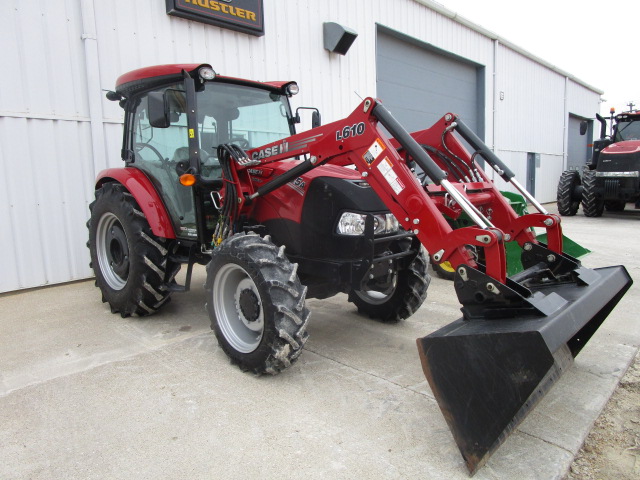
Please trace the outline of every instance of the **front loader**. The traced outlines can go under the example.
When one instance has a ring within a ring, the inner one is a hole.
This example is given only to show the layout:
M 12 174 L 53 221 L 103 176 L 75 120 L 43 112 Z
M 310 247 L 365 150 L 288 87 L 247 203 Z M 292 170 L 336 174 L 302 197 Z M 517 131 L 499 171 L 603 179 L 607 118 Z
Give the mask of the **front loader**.
M 122 151 L 127 166 L 99 173 L 88 227 L 92 264 L 105 302 L 122 316 L 151 314 L 168 301 L 171 292 L 188 290 L 194 263 L 207 265 L 207 308 L 219 345 L 241 369 L 259 374 L 281 372 L 298 358 L 308 337 L 306 298 L 326 298 L 343 291 L 362 313 L 391 323 L 409 317 L 423 304 L 429 283 L 423 245 L 436 262 L 448 262 L 455 270 L 454 286 L 462 308 L 462 318 L 416 341 L 424 372 L 471 473 L 477 470 L 569 365 L 632 284 L 624 266 L 588 269 L 564 252 L 560 216 L 550 214 L 515 181 L 514 175 L 455 114 L 448 113 L 429 129 L 409 134 L 378 99 L 366 98 L 347 118 L 296 134 L 297 114 L 290 109 L 289 98 L 298 91 L 295 82 L 261 83 L 216 75 L 209 64 L 148 67 L 121 76 L 108 98 L 119 101 L 126 113 Z M 479 156 L 532 203 L 537 213 L 518 216 L 475 161 Z M 515 241 L 522 250 L 522 272 L 507 276 L 505 244 Z M 178 285 L 174 278 L 181 264 L 188 264 L 185 285 Z M 450 224 L 465 214 L 469 225 L 454 230 Z M 537 241 L 532 228 L 546 230 L 547 244 Z M 474 151 L 471 155 L 459 140 L 461 136 Z

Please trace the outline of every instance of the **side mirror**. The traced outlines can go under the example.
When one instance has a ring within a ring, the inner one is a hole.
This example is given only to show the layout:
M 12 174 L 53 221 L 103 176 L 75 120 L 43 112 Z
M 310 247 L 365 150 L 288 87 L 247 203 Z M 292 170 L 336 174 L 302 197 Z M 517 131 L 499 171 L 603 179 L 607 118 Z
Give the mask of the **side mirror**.
M 312 117 L 312 128 L 316 128 L 321 126 L 321 118 L 320 113 L 318 109 L 313 107 L 298 107 L 295 112 L 295 114 L 292 119 L 292 122 L 296 124 L 301 122 L 299 111 L 302 110 L 313 110 Z
M 170 125 L 170 116 L 169 105 L 163 92 L 150 92 L 148 95 L 148 113 L 150 125 L 155 128 L 168 128 Z
M 582 120 L 580 124 L 580 131 L 579 129 L 580 135 L 584 135 L 587 133 L 588 127 L 588 123 L 586 120 Z

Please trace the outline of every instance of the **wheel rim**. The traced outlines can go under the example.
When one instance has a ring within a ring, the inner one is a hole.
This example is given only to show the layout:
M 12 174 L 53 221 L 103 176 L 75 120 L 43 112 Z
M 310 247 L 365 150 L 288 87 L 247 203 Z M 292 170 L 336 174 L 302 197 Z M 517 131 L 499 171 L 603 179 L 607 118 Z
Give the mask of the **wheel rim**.
M 257 349 L 262 339 L 264 330 L 264 313 L 258 288 L 248 273 L 237 264 L 229 263 L 220 268 L 215 278 L 213 286 L 213 303 L 216 320 L 221 331 L 228 343 L 236 350 L 241 353 L 249 353 Z
M 98 261 L 102 275 L 107 284 L 114 290 L 119 290 L 123 289 L 127 282 L 130 264 L 129 257 L 129 248 L 126 234 L 122 225 L 116 216 L 112 213 L 108 212 L 103 215 L 100 219 L 97 227 L 96 238 L 96 251 Z
M 386 289 L 382 290 L 364 289 L 366 290 L 355 291 L 356 295 L 364 301 L 372 305 L 381 305 L 388 301 L 391 296 L 395 293 L 397 285 L 397 273 L 394 273 L 394 276 L 390 286 Z

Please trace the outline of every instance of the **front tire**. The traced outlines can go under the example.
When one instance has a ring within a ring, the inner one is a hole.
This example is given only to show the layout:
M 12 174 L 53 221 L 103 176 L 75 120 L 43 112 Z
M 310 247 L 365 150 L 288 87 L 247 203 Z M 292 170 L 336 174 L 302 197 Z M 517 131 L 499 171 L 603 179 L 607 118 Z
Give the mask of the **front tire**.
M 88 246 L 90 250 L 91 262 L 96 278 L 96 285 L 101 289 L 103 302 L 109 303 L 112 313 L 120 313 L 123 318 L 134 314 L 145 316 L 151 314 L 169 301 L 171 292 L 169 286 L 181 266 L 168 260 L 169 250 L 166 240 L 155 236 L 152 232 L 149 224 L 134 198 L 122 185 L 115 183 L 107 183 L 95 192 L 96 200 L 90 204 L 91 217 L 87 224 L 89 231 Z
M 308 337 L 306 329 L 309 315 L 305 302 L 307 288 L 301 284 L 296 273 L 297 265 L 290 263 L 284 254 L 284 247 L 277 248 L 267 237 L 262 238 L 256 234 L 236 234 L 221 243 L 215 250 L 211 261 L 207 267 L 207 279 L 205 287 L 208 292 L 207 310 L 211 320 L 211 326 L 221 347 L 228 357 L 244 371 L 249 371 L 255 374 L 277 374 L 295 362 L 301 353 Z
M 581 184 L 579 172 L 573 170 L 563 172 L 559 181 L 557 191 L 557 202 L 558 212 L 563 216 L 574 216 L 578 211 L 580 204 L 580 198 L 576 199 L 575 193 L 577 189 Z
M 596 181 L 597 179 L 595 170 L 585 170 L 583 174 L 583 187 L 582 206 L 584 215 L 588 217 L 598 217 L 602 216 L 604 209 L 604 199 L 600 196 L 596 194 Z
M 352 290 L 349 295 L 349 301 L 356 305 L 359 313 L 367 315 L 371 318 L 390 323 L 396 323 L 413 315 L 426 299 L 427 291 L 431 278 L 427 272 L 427 260 L 422 250 L 407 268 L 397 272 L 394 287 L 384 291 L 364 290 L 360 291 Z

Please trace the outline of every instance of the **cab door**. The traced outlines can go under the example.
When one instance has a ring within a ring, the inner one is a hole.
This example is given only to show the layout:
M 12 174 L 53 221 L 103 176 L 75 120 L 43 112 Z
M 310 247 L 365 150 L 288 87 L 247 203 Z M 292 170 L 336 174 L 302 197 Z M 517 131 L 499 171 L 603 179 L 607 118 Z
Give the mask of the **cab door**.
M 184 239 L 197 240 L 197 233 L 193 193 L 191 188 L 180 185 L 179 174 L 189 163 L 188 133 L 186 109 L 186 99 L 182 83 L 157 90 L 164 93 L 169 98 L 171 123 L 167 128 L 156 128 L 150 124 L 148 93 L 143 94 L 136 98 L 135 105 L 129 113 L 132 117 L 132 132 L 130 140 L 130 149 L 133 154 L 127 165 L 140 169 L 149 177 L 157 190 L 171 218 L 177 236 Z

